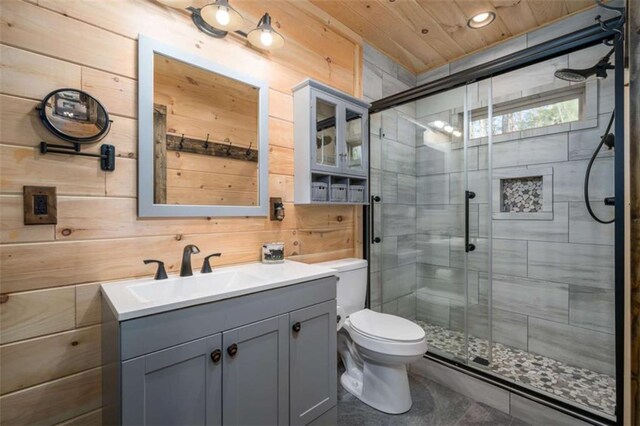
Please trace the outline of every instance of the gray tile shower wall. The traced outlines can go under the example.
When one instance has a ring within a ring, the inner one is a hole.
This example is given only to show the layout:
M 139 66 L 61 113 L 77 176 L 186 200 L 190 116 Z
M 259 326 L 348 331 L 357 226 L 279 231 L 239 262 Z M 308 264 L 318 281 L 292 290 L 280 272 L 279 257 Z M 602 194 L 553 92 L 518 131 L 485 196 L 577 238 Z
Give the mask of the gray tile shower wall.
M 486 338 L 488 334 L 488 225 L 491 220 L 493 250 L 492 267 L 493 339 L 501 343 L 605 374 L 614 375 L 613 338 L 613 226 L 598 224 L 590 218 L 584 206 L 583 183 L 588 159 L 598 143 L 611 111 L 612 75 L 607 80 L 590 82 L 598 87 L 584 96 L 583 113 L 580 122 L 502 135 L 493 139 L 493 178 L 488 178 L 488 147 L 486 138 L 471 139 L 467 153 L 469 188 L 477 193 L 470 207 L 471 234 L 477 249 L 468 256 L 468 331 L 472 336 Z M 417 319 L 458 331 L 462 330 L 464 323 L 463 275 L 464 261 L 463 229 L 464 152 L 458 140 L 451 143 L 449 151 L 422 144 L 422 136 L 417 134 L 416 173 L 417 291 Z M 498 219 L 489 216 L 489 181 L 503 175 L 542 167 L 553 169 L 552 181 L 543 183 L 552 186 L 552 218 L 548 220 L 521 218 Z M 524 70 L 492 79 L 493 92 L 501 95 L 495 101 L 518 99 L 532 93 L 566 88 L 569 84 L 552 80 L 555 67 L 590 63 L 607 53 L 607 46 L 596 46 L 537 66 L 530 74 Z M 439 119 L 454 123 L 462 110 L 464 91 L 458 89 L 416 102 L 416 119 L 424 123 Z M 590 192 L 596 212 L 605 217 L 611 215 L 611 208 L 602 205 L 603 197 L 613 195 L 613 156 L 606 151 L 600 155 L 592 170 Z M 512 43 L 419 76 L 419 84 L 508 53 L 511 49 L 525 47 L 537 34 L 515 38 Z M 489 83 L 481 82 L 467 88 L 470 109 L 487 105 Z
M 382 243 L 371 245 L 371 264 L 373 273 L 371 279 L 371 305 L 373 309 L 412 318 L 416 316 L 417 241 L 416 236 L 416 150 L 416 130 L 414 125 L 400 116 L 396 110 L 390 110 L 380 114 L 374 114 L 371 119 L 371 194 L 382 197 L 382 205 L 376 206 L 374 221 L 378 236 L 382 237 Z M 416 76 L 374 48 L 365 44 L 363 94 L 369 102 L 406 90 L 416 85 Z M 415 119 L 415 107 L 405 106 L 398 110 L 405 116 Z

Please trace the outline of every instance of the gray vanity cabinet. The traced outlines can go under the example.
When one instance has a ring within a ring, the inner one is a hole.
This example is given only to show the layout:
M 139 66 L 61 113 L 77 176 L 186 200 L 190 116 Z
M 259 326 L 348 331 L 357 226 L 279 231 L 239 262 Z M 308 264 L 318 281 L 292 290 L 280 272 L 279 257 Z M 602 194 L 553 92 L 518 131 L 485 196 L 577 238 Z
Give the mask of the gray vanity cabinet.
M 212 362 L 212 353 L 221 348 L 222 338 L 221 333 L 208 337 L 143 356 L 123 363 L 122 368 L 123 393 L 122 404 L 123 424 L 138 425 L 158 425 L 162 424 L 185 425 L 221 425 L 222 383 L 222 369 L 221 362 Z
M 337 419 L 336 277 L 332 276 L 294 285 L 121 321 L 117 320 L 107 303 L 103 299 L 103 424 L 144 425 L 240 425 L 335 424 Z
M 223 333 L 224 349 L 224 361 L 222 386 L 223 390 L 223 425 L 279 425 L 288 424 L 289 338 L 288 315 L 282 315 L 277 317 L 231 330 Z
M 289 317 L 292 333 L 290 344 L 290 382 L 291 386 L 290 411 L 290 424 L 303 425 L 308 423 L 337 404 L 337 374 L 326 375 L 326 371 L 332 371 L 336 361 L 336 303 L 332 301 L 295 311 L 290 313 Z

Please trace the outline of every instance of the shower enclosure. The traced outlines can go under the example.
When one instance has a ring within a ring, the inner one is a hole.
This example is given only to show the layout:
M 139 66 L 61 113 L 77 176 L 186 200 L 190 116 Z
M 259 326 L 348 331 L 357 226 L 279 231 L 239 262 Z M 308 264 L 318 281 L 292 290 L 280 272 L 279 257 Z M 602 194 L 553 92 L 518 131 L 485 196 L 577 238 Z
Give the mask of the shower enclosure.
M 615 245 L 614 224 L 599 224 L 590 217 L 585 206 L 583 186 L 586 168 L 614 109 L 614 72 L 609 70 L 607 79 L 590 78 L 582 82 L 569 82 L 554 77 L 554 71 L 564 68 L 587 68 L 610 51 L 611 47 L 598 44 L 500 74 L 484 78 L 371 114 L 371 165 L 370 308 L 408 318 L 425 328 L 429 346 L 429 354 L 471 367 L 488 375 L 608 419 L 616 419 L 616 364 Z M 595 212 L 604 219 L 614 218 L 614 207 L 604 204 L 603 199 L 614 196 L 614 150 L 602 150 L 592 166 L 589 193 Z

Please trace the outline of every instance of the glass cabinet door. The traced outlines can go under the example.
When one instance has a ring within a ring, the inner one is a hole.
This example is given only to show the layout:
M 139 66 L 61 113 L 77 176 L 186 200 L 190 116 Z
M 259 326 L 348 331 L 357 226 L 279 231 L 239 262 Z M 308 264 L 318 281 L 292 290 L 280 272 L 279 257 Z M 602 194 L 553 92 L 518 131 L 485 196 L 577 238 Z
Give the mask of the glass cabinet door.
M 314 160 L 316 169 L 339 169 L 337 123 L 337 119 L 338 111 L 337 104 L 330 101 L 319 96 L 314 96 L 315 110 L 315 151 Z
M 360 173 L 366 171 L 366 150 L 365 138 L 366 134 L 365 121 L 363 112 L 346 108 L 345 152 L 339 154 L 344 162 L 343 166 L 345 172 L 352 173 Z

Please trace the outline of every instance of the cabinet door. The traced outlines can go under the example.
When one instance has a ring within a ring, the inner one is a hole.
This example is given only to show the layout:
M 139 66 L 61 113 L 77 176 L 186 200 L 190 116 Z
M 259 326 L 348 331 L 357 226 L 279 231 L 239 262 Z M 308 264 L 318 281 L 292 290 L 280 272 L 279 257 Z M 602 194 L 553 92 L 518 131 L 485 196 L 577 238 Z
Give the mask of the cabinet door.
M 213 352 L 221 349 L 221 333 L 127 361 L 122 364 L 122 425 L 221 425 L 221 406 L 222 402 L 221 385 L 221 360 L 214 361 Z
M 307 424 L 337 404 L 337 362 L 336 301 L 330 301 L 289 313 L 290 331 L 291 335 L 290 346 L 290 424 Z
M 367 176 L 368 172 L 368 113 L 366 109 L 354 105 L 346 104 L 345 115 L 345 141 L 341 158 L 342 162 L 342 172 L 352 175 Z
M 288 357 L 289 339 L 288 314 L 280 316 L 234 329 L 223 333 L 224 352 L 223 387 L 223 425 L 267 425 L 288 424 L 289 372 L 289 361 Z
M 323 172 L 339 172 L 342 166 L 341 155 L 343 152 L 341 140 L 343 139 L 343 128 L 340 124 L 342 123 L 344 114 L 344 102 L 332 96 L 313 90 L 311 100 L 311 121 L 310 138 L 312 158 L 312 170 Z

